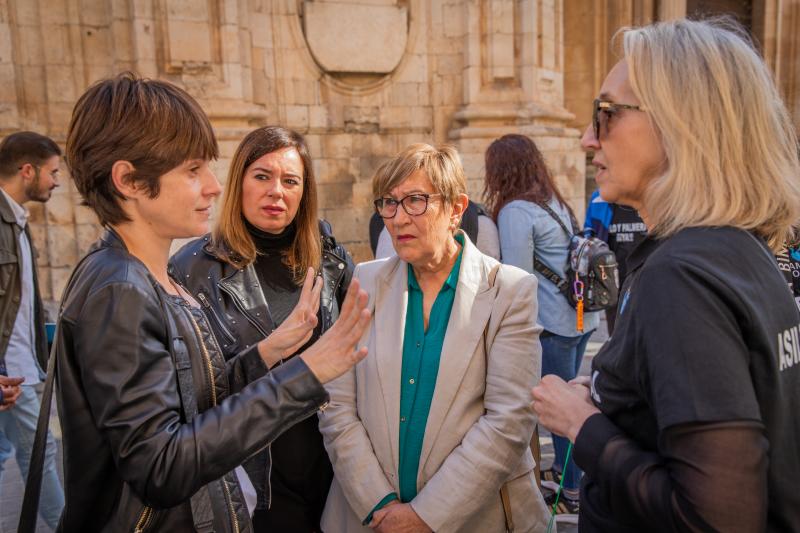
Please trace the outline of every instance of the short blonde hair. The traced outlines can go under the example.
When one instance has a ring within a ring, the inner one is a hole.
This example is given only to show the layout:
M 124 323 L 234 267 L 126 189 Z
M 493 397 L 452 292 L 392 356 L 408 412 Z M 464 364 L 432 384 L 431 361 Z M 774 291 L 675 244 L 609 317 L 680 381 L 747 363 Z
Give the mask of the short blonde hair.
M 728 18 L 702 21 L 676 20 L 623 31 L 623 44 L 632 90 L 647 110 L 664 147 L 668 163 L 666 171 L 647 186 L 644 201 L 652 234 L 665 237 L 689 226 L 732 226 L 755 231 L 777 249 L 800 217 L 800 174 L 797 139 L 788 114 L 768 69 L 741 28 Z
M 466 194 L 466 181 L 463 169 L 457 150 L 452 145 L 443 145 L 436 147 L 422 143 L 410 145 L 400 153 L 380 166 L 373 177 L 373 195 L 375 199 L 381 198 L 415 172 L 420 169 L 425 171 L 437 193 L 442 194 L 444 201 L 450 204 L 454 203 L 459 194 Z

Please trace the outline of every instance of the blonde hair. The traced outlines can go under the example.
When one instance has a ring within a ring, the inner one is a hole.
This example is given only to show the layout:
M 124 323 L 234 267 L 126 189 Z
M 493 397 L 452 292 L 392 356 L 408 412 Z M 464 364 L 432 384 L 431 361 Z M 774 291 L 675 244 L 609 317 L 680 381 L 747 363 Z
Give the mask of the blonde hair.
M 800 216 L 800 170 L 797 139 L 788 114 L 767 68 L 740 27 L 728 18 L 702 21 L 679 20 L 623 30 L 623 44 L 632 90 L 646 109 L 662 142 L 668 163 L 665 172 L 648 185 L 643 204 L 649 218 L 649 232 L 665 238 L 688 226 L 732 226 L 754 231 L 766 239 L 776 251 Z
M 252 131 L 241 142 L 234 155 L 230 166 L 219 218 L 212 235 L 212 245 L 217 256 L 237 268 L 242 268 L 254 262 L 259 252 L 251 235 L 246 226 L 242 210 L 243 182 L 245 174 L 250 165 L 264 155 L 285 148 L 296 148 L 303 162 L 303 192 L 298 210 L 293 222 L 296 226 L 295 237 L 283 260 L 293 273 L 293 279 L 296 284 L 301 285 L 309 266 L 319 272 L 322 250 L 317 209 L 317 190 L 310 154 L 304 138 L 299 133 L 277 126 L 267 126 Z
M 418 170 L 424 170 L 437 193 L 442 194 L 444 201 L 449 204 L 454 203 L 459 194 L 466 194 L 466 181 L 462 165 L 459 158 L 457 150 L 451 145 L 443 145 L 436 147 L 422 143 L 417 143 L 409 146 L 400 153 L 380 166 L 373 177 L 373 195 L 375 199 L 381 198 L 411 175 Z

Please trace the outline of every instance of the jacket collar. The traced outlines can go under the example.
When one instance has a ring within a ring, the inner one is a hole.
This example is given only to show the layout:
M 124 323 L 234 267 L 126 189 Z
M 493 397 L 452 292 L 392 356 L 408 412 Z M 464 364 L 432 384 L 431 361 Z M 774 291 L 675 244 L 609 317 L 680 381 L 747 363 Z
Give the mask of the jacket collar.
M 109 247 L 123 250 L 127 252 L 128 250 L 122 238 L 109 226 L 105 226 L 104 231 L 99 240 L 91 247 L 90 252 L 98 248 L 104 248 Z
M 488 272 L 491 268 L 486 265 L 483 255 L 471 241 L 464 231 L 459 228 L 458 232 L 463 238 L 463 247 L 460 271 L 458 277 L 458 286 L 465 285 L 471 293 L 476 294 L 484 292 L 488 289 Z M 395 280 L 397 269 L 401 267 L 405 268 L 406 263 L 396 255 L 387 260 L 376 276 L 384 285 L 391 285 Z
M 0 194 L 0 216 L 2 216 L 3 221 L 7 223 L 17 223 L 17 219 L 15 214 L 5 194 Z
M 643 265 L 650 255 L 658 249 L 665 241 L 664 239 L 657 239 L 648 235 L 646 238 L 637 245 L 629 255 L 626 261 L 627 271 L 631 273 Z

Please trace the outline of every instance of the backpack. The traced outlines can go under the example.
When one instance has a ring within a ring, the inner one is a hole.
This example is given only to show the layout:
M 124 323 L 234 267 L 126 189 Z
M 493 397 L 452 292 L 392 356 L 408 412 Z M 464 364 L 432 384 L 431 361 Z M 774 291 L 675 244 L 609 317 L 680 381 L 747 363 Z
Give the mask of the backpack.
M 461 220 L 460 227 L 467 235 L 472 243 L 476 243 L 479 229 L 478 216 L 488 216 L 483 208 L 478 204 L 470 200 Z M 370 219 L 369 223 L 370 245 L 374 256 L 376 252 L 380 234 L 384 227 L 384 221 L 377 213 L 373 213 Z
M 561 219 L 547 204 L 537 204 L 555 220 L 567 235 L 569 242 L 565 273 L 567 279 L 563 279 L 534 256 L 534 268 L 555 285 L 573 308 L 577 309 L 579 313 L 613 308 L 617 304 L 619 292 L 619 273 L 617 259 L 606 243 L 591 234 L 591 230 L 585 234 L 580 234 L 576 229 L 576 221 L 572 218 L 573 233 L 568 229 Z

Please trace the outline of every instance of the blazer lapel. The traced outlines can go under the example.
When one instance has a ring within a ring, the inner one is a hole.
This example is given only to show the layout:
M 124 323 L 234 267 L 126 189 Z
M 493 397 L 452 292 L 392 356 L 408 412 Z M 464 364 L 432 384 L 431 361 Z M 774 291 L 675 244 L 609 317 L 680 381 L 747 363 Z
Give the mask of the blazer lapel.
M 442 349 L 436 385 L 426 426 L 420 460 L 421 472 L 437 438 L 450 407 L 454 400 L 478 344 L 482 338 L 485 327 L 490 317 L 497 289 L 488 287 L 486 267 L 479 251 L 466 239 L 456 293 Z
M 402 353 L 408 296 L 406 263 L 397 259 L 389 262 L 377 277 L 373 323 L 375 324 L 375 351 L 374 360 L 379 378 L 385 409 L 392 457 L 395 471 L 399 468 L 399 441 L 400 385 L 402 366 Z M 369 399 L 366 401 L 377 401 L 377 399 Z

